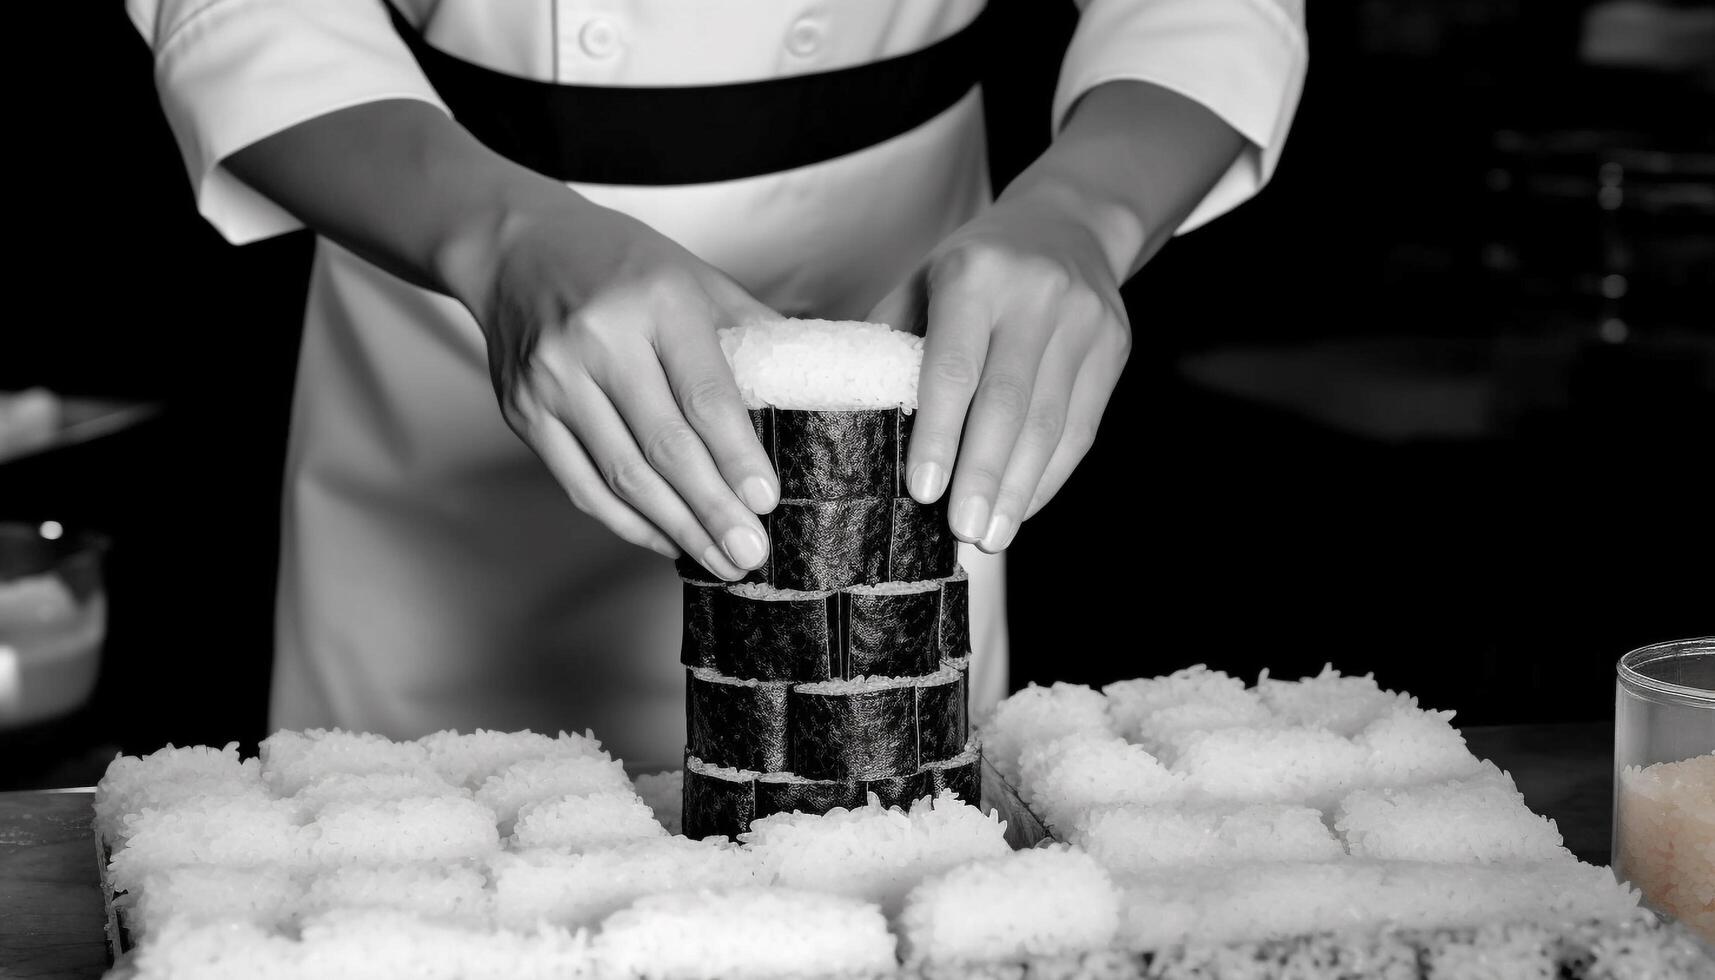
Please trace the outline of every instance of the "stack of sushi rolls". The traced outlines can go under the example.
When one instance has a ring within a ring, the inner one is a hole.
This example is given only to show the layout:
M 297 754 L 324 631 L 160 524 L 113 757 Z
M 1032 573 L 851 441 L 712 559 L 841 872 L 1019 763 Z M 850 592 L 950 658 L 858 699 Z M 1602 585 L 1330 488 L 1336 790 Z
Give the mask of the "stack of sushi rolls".
M 872 792 L 886 805 L 901 805 L 948 788 L 974 804 L 978 800 L 980 752 L 969 737 L 967 668 L 969 647 L 968 586 L 947 521 L 945 501 L 921 505 L 905 490 L 905 457 L 911 431 L 922 339 L 878 325 L 786 320 L 755 323 L 722 332 L 722 341 L 760 440 L 780 480 L 781 500 L 765 519 L 772 546 L 767 562 L 739 583 L 724 583 L 682 558 L 684 621 L 681 660 L 687 671 L 687 758 L 684 785 L 684 831 L 694 837 L 743 834 L 754 819 L 780 812 L 819 813 L 863 805 Z

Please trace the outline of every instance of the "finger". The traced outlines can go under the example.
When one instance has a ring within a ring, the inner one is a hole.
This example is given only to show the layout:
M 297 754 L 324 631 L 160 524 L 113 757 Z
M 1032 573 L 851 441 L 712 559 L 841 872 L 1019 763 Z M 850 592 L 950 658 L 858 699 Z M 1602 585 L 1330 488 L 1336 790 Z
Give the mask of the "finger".
M 945 282 L 932 284 L 927 303 L 927 330 L 919 381 L 918 407 L 907 456 L 907 487 L 912 497 L 925 505 L 940 499 L 953 468 L 967 414 L 986 357 L 992 323 L 986 299 L 948 278 Z
M 578 509 L 589 515 L 627 542 L 647 548 L 669 558 L 678 558 L 680 551 L 667 536 L 632 507 L 619 499 L 605 483 L 584 449 L 557 418 L 546 416 L 531 426 L 528 441 Z
M 1043 474 L 1060 442 L 1080 366 L 1087 356 L 1089 344 L 1071 331 L 1058 331 L 1048 344 L 1039 367 L 1033 397 L 1002 477 L 988 525 L 978 545 L 984 552 L 995 553 L 1008 548 L 1027 513 Z
M 966 542 L 979 542 L 988 533 L 1000 484 L 1034 399 L 1035 381 L 1051 331 L 1034 324 L 997 323 L 969 412 L 959 449 L 950 492 L 949 521 L 955 535 Z
M 714 331 L 691 329 L 674 332 L 669 343 L 657 343 L 656 351 L 682 416 L 699 436 L 726 486 L 734 491 L 753 514 L 765 514 L 773 510 L 779 499 L 779 481 L 757 436 Z
M 744 574 L 715 543 L 692 511 L 645 457 L 619 411 L 593 379 L 586 376 L 564 385 L 559 416 L 586 450 L 606 486 L 618 497 L 673 540 L 684 552 L 700 561 L 712 573 L 726 580 L 738 580 Z
M 925 331 L 927 294 L 926 278 L 920 270 L 910 276 L 871 310 L 866 317 L 867 322 L 890 325 L 893 329 L 922 335 Z
M 1122 350 L 1117 356 L 1098 345 L 1079 370 L 1068 405 L 1063 433 L 1039 480 L 1031 502 L 1025 512 L 1025 519 L 1032 517 L 1057 494 L 1093 444 L 1100 421 L 1120 377 L 1126 359 Z
M 703 438 L 683 414 L 652 348 L 641 348 L 619 360 L 617 369 L 597 378 L 628 429 L 648 466 L 665 481 L 668 489 L 680 500 L 735 567 L 748 570 L 762 565 L 768 554 L 768 538 L 756 516 L 734 493 L 713 460 Z M 744 424 L 740 436 L 756 445 L 754 433 Z

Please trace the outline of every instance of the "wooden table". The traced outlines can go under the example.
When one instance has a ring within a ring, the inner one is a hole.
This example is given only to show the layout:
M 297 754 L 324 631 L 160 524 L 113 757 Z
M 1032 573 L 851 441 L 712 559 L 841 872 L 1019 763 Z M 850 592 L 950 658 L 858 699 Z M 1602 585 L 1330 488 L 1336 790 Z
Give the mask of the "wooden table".
M 107 965 L 103 902 L 99 890 L 91 828 L 90 795 L 84 792 L 22 792 L 0 794 L 0 980 L 86 980 L 100 976 Z M 1584 725 L 1510 726 L 1464 730 L 1473 752 L 1511 771 L 1531 808 L 1556 820 L 1569 848 L 1583 860 L 1607 864 L 1610 842 L 1611 774 L 1611 725 L 1604 723 Z

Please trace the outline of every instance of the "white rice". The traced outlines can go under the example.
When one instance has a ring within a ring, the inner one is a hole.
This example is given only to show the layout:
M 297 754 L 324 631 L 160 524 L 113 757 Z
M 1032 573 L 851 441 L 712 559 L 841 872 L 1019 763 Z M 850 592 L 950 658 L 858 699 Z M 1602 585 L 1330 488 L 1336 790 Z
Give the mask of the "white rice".
M 907 963 L 928 961 L 942 963 L 999 962 L 1104 949 L 1114 940 L 1120 922 L 1121 892 L 1090 855 L 1061 846 L 1048 846 L 967 863 L 926 880 L 910 892 L 898 921 Z
M 950 790 L 935 797 L 920 799 L 907 810 L 882 807 L 873 793 L 865 806 L 849 810 L 838 807 L 821 816 L 797 813 L 771 815 L 754 821 L 748 833 L 741 835 L 757 861 L 764 880 L 786 887 L 846 895 L 877 903 L 891 912 L 897 909 L 906 892 L 923 878 L 968 861 L 1003 854 L 1009 850 L 1004 838 L 1005 825 L 996 816 L 959 801 Z
M 887 973 L 895 968 L 895 942 L 879 909 L 853 898 L 784 889 L 742 888 L 717 891 L 667 893 L 647 896 L 606 919 L 592 946 L 602 969 L 610 976 L 648 977 L 667 980 Z
M 1616 854 L 1618 869 L 1642 890 L 1648 902 L 1677 918 L 1715 945 L 1715 753 L 1692 758 L 1642 767 L 1626 766 L 1620 774 L 1618 796 L 1619 831 Z
M 1351 740 L 1320 728 L 1301 726 L 1276 728 L 1226 728 L 1194 733 L 1183 738 L 1172 769 L 1185 775 L 1193 793 L 1203 800 L 1222 802 L 1298 802 L 1321 807 L 1329 805 L 1352 786 L 1362 784 L 1368 771 L 1369 755 Z
M 565 796 L 529 804 L 521 809 L 511 841 L 515 849 L 552 848 L 581 851 L 610 847 L 622 841 L 667 836 L 666 830 L 655 819 L 649 807 L 627 788 L 624 792 L 602 792 L 579 796 Z
M 1435 782 L 1475 775 L 1481 770 L 1481 762 L 1469 750 L 1462 735 L 1451 724 L 1453 711 L 1434 711 L 1396 706 L 1369 723 L 1352 740 L 1366 755 L 1366 784 L 1378 786 L 1404 785 L 1415 782 Z
M 856 585 L 848 587 L 844 591 L 850 594 L 868 596 L 902 595 L 938 591 L 942 585 L 939 580 L 886 582 L 870 585 Z
M 166 920 L 152 931 L 150 941 L 141 945 L 134 958 L 135 980 L 309 980 L 298 944 L 257 924 L 237 919 L 203 921 L 189 917 Z M 327 980 L 339 980 L 330 973 Z
M 719 331 L 720 341 L 747 408 L 773 407 L 802 410 L 834 411 L 894 408 L 915 409 L 917 381 L 922 359 L 922 338 L 878 324 L 816 320 L 785 319 L 753 322 Z
M 394 862 L 449 861 L 483 858 L 499 850 L 500 842 L 493 810 L 473 800 L 449 796 L 435 796 L 372 801 L 344 800 L 328 804 L 311 824 L 311 857 L 323 866 L 354 863 L 374 865 Z
M 594 975 L 586 938 L 561 929 L 546 927 L 528 932 L 471 928 L 387 909 L 341 909 L 311 917 L 303 926 L 299 955 L 306 980 L 566 980 Z
M 166 747 L 143 757 L 118 755 L 108 766 L 96 789 L 93 804 L 97 828 L 111 847 L 124 844 L 123 815 L 149 808 L 161 808 L 192 800 L 247 797 L 258 799 L 268 796 L 257 759 L 240 760 L 235 741 L 217 750 L 206 746 Z
M 299 821 L 297 808 L 291 801 L 245 797 L 229 799 L 215 798 L 186 801 L 161 809 L 147 809 L 121 818 L 128 845 L 114 853 L 108 870 L 115 888 L 124 892 L 140 886 L 144 877 L 151 872 L 186 864 L 210 864 L 241 868 L 274 865 L 294 867 L 307 863 L 310 838 Z
M 471 798 L 470 791 L 448 782 L 432 769 L 426 767 L 422 769 L 369 773 L 332 772 L 313 779 L 291 796 L 308 816 L 313 816 L 334 802 L 353 801 L 375 802 L 415 797 L 440 796 Z
M 1108 716 L 1108 701 L 1101 693 L 1083 685 L 1056 683 L 1046 688 L 1031 684 L 998 703 L 980 730 L 987 760 L 1015 787 L 1019 785 L 1021 756 L 1026 748 L 1047 743 L 1059 737 L 1081 732 L 1111 735 L 1116 733 Z
M 1116 732 L 1128 739 L 1144 745 L 1158 756 L 1167 751 L 1174 735 L 1234 726 L 1269 725 L 1273 719 L 1257 693 L 1246 688 L 1242 680 L 1199 664 L 1162 677 L 1119 681 L 1103 687 Z
M 497 816 L 503 834 L 509 834 L 522 806 L 548 799 L 566 796 L 585 796 L 598 792 L 631 792 L 631 783 L 619 761 L 595 756 L 562 756 L 520 760 L 487 779 L 475 795 L 475 799 L 491 808 Z
M 507 927 L 526 928 L 542 922 L 568 926 L 591 926 L 642 896 L 668 892 L 749 886 L 757 883 L 753 855 L 720 837 L 702 841 L 678 837 L 661 837 L 623 842 L 606 849 L 578 854 L 533 850 L 498 855 L 492 862 L 496 922 Z
M 1020 792 L 1037 813 L 1055 829 L 1070 830 L 1081 815 L 1089 810 L 1123 804 L 1160 804 L 1184 799 L 1190 783 L 1184 775 L 1172 772 L 1141 747 L 1116 736 L 1082 731 L 1025 749 L 1021 758 Z
M 656 773 L 639 775 L 633 779 L 633 790 L 650 808 L 656 820 L 671 834 L 682 834 L 684 770 L 673 770 Z
M 332 868 L 309 879 L 303 902 L 306 915 L 342 909 L 388 909 L 473 928 L 486 928 L 492 919 L 485 875 L 466 863 L 408 862 L 377 867 L 353 865 Z
M 609 757 L 592 733 L 580 735 L 561 732 L 555 737 L 529 731 L 501 732 L 479 729 L 467 734 L 447 730 L 434 733 L 417 740 L 427 750 L 430 765 L 449 781 L 473 789 L 479 788 L 487 778 L 500 772 L 515 763 L 528 759 L 575 757 Z
M 292 795 L 316 779 L 331 773 L 361 774 L 420 771 L 428 766 L 429 758 L 423 746 L 414 742 L 394 742 L 380 735 L 339 730 L 314 729 L 307 731 L 278 731 L 261 742 L 260 754 L 263 779 L 281 796 Z
M 1274 680 L 1265 669 L 1257 682 L 1256 691 L 1262 701 L 1281 723 L 1292 725 L 1315 725 L 1349 737 L 1394 708 L 1416 708 L 1416 699 L 1408 695 L 1382 690 L 1371 674 L 1360 676 L 1343 676 L 1328 663 L 1317 676 L 1295 681 Z
M 124 921 L 134 941 L 149 940 L 173 918 L 195 923 L 234 921 L 251 923 L 266 929 L 276 929 L 294 919 L 302 909 L 305 887 L 294 869 L 278 865 L 239 867 L 207 865 L 187 865 L 157 869 L 144 875 L 139 889 L 127 897 L 133 900 L 122 903 Z
M 1477 776 L 1437 783 L 1398 788 L 1361 789 L 1346 795 L 1334 814 L 1334 824 L 1354 857 L 1439 862 L 1553 861 L 1573 859 L 1553 821 L 1531 812 L 1508 776 L 1492 766 Z
M 1117 873 L 1138 873 L 1185 865 L 1205 866 L 1246 861 L 1301 861 L 1340 860 L 1346 851 L 1325 825 L 1318 809 L 1284 804 L 1253 804 L 1221 807 L 1194 807 L 1131 805 L 1108 807 L 1086 813 L 1070 831 L 1069 838 L 1085 849 L 1105 867 Z
M 860 675 L 847 679 L 838 679 L 796 684 L 793 689 L 801 694 L 830 695 L 858 694 L 909 687 L 927 687 L 955 683 L 959 678 L 959 672 L 953 666 L 944 665 L 926 675 L 898 677 Z

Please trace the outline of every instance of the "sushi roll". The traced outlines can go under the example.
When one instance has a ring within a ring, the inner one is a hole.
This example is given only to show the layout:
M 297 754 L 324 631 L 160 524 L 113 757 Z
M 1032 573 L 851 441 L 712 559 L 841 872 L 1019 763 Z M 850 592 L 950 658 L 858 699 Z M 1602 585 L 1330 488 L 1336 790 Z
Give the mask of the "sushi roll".
M 787 707 L 788 685 L 727 677 L 707 669 L 690 670 L 687 685 L 687 728 L 689 735 L 689 752 L 710 765 L 765 772 L 787 769 Z
M 789 499 L 833 500 L 851 497 L 891 497 L 897 493 L 901 413 L 896 409 L 856 411 L 809 411 L 767 408 L 751 411 L 779 478 L 781 497 Z
M 938 636 L 941 658 L 952 660 L 966 657 L 971 649 L 969 630 L 969 583 L 967 574 L 962 567 L 958 567 L 951 576 L 940 582 L 941 598 L 939 609 Z
M 825 813 L 837 807 L 850 808 L 862 806 L 866 800 L 863 783 L 855 780 L 810 780 L 792 773 L 762 773 L 755 781 L 755 817 L 759 818 L 773 814 L 799 812 L 817 814 Z
M 920 769 L 913 773 L 880 779 L 864 781 L 863 785 L 866 792 L 875 794 L 880 805 L 887 807 L 897 807 L 909 809 L 916 800 L 935 795 L 931 775 L 928 769 Z
M 860 678 L 794 686 L 789 695 L 791 771 L 812 779 L 882 779 L 915 772 L 920 766 L 920 743 L 941 752 L 937 759 L 957 754 L 964 742 L 963 734 L 951 742 L 959 717 L 937 718 L 924 712 L 952 711 L 958 688 L 958 672 L 946 667 L 928 676 L 901 678 Z M 926 742 L 920 734 L 926 727 L 930 733 Z M 931 692 L 926 699 L 919 696 L 925 688 Z
M 943 667 L 953 669 L 960 678 L 960 687 L 958 700 L 959 722 L 960 729 L 968 733 L 971 728 L 969 713 L 969 670 L 970 658 L 967 656 L 943 661 Z
M 766 681 L 819 681 L 839 676 L 841 655 L 837 613 L 841 597 L 830 591 L 803 592 L 777 589 L 753 583 L 716 591 L 711 607 L 714 626 L 714 667 L 724 675 Z
M 892 502 L 885 577 L 889 581 L 909 581 L 951 577 L 957 568 L 956 540 L 949 526 L 946 495 L 933 504 L 925 505 L 908 496 L 895 497 Z
M 948 759 L 963 752 L 968 738 L 965 721 L 964 675 L 955 668 L 948 667 L 921 679 L 915 689 L 917 703 L 915 708 L 918 761 L 923 764 Z
M 747 831 L 756 814 L 756 772 L 709 765 L 694 755 L 688 755 L 685 762 L 683 829 L 685 836 L 696 839 L 718 836 L 734 837 Z
M 936 581 L 894 582 L 871 586 L 855 586 L 840 594 L 842 633 L 845 639 L 846 657 L 840 676 L 918 676 L 934 671 L 938 663 L 937 623 L 941 602 L 941 588 Z
M 713 669 L 717 667 L 716 647 L 718 622 L 716 605 L 724 590 L 719 582 L 686 579 L 683 583 L 683 621 L 681 651 L 681 662 L 685 667 Z
M 888 559 L 892 532 L 890 521 L 892 501 L 887 498 L 855 497 L 836 500 L 781 500 L 769 517 L 772 551 L 767 565 L 769 580 L 776 588 L 809 591 L 840 589 L 854 585 L 873 584 L 888 579 Z
M 979 744 L 973 740 L 959 756 L 942 761 L 928 763 L 923 769 L 928 775 L 932 793 L 936 795 L 949 789 L 960 799 L 972 805 L 980 805 L 981 789 L 981 754 Z

